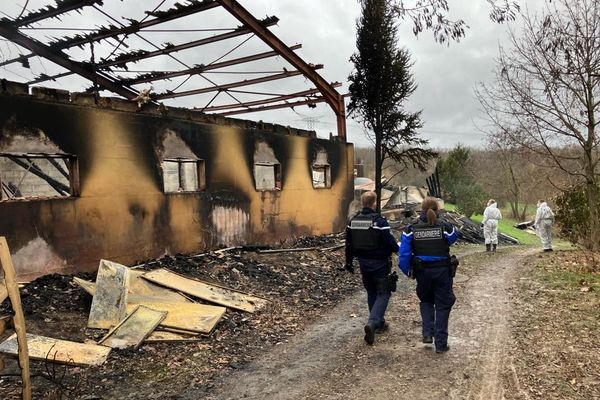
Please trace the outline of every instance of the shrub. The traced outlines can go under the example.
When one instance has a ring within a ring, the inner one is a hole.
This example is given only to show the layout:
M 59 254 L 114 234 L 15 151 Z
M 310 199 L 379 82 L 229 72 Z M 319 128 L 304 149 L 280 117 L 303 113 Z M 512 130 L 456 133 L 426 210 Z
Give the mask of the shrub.
M 574 244 L 580 245 L 588 249 L 593 247 L 589 242 L 590 236 L 588 233 L 590 229 L 590 207 L 583 186 L 573 186 L 556 198 L 556 202 L 557 208 L 555 218 L 561 235 Z M 595 207 L 600 209 L 600 199 Z
M 455 190 L 454 195 L 457 209 L 466 216 L 469 217 L 476 213 L 482 213 L 485 206 L 486 194 L 480 185 L 474 184 L 462 184 L 462 183 L 455 186 Z

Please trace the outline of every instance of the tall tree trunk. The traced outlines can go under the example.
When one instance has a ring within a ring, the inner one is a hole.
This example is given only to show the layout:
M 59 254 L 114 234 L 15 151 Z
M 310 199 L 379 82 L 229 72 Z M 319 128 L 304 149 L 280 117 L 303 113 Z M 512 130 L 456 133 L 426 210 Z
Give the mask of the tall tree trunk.
M 519 198 L 520 193 L 518 184 L 512 164 L 511 165 L 509 160 L 509 170 L 512 188 L 512 190 L 514 201 L 514 205 L 512 209 L 513 218 L 518 219 L 519 217 Z
M 518 198 L 515 196 L 513 196 L 513 200 L 511 201 L 510 202 L 512 217 L 516 219 L 518 219 L 519 214 L 518 209 Z
M 589 210 L 589 236 L 586 241 L 587 243 L 587 248 L 592 251 L 600 252 L 600 210 L 598 210 L 599 198 L 599 190 L 597 182 L 588 182 L 585 189 Z
M 521 212 L 519 219 L 519 221 L 525 221 L 527 208 L 528 208 L 528 204 L 526 203 L 525 203 Z

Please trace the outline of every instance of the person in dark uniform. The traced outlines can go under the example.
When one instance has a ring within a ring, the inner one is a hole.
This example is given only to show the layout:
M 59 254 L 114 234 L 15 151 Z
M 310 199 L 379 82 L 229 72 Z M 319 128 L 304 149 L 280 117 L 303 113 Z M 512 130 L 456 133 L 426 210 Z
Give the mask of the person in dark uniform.
M 449 248 L 458 238 L 458 234 L 452 225 L 439 219 L 438 204 L 435 198 L 428 197 L 423 200 L 419 218 L 405 228 L 401 237 L 399 261 L 399 266 L 403 273 L 417 280 L 416 292 L 420 302 L 420 309 L 422 320 L 423 343 L 433 343 L 435 338 L 435 348 L 437 353 L 442 353 L 448 351 L 448 323 L 450 311 L 456 300 L 453 290 L 453 277 L 457 263 L 455 257 L 450 257 Z
M 351 219 L 346 229 L 345 269 L 354 274 L 354 268 L 352 264 L 354 257 L 358 258 L 364 286 L 367 292 L 369 315 L 368 321 L 364 328 L 365 335 L 364 340 L 371 346 L 374 342 L 376 333 L 383 333 L 389 328 L 384 316 L 391 294 L 389 283 L 389 277 L 391 270 L 391 264 L 390 257 L 392 253 L 398 252 L 398 245 L 391 233 L 388 221 L 375 211 L 377 197 L 375 193 L 371 191 L 363 193 L 361 200 L 363 206 L 362 210 Z

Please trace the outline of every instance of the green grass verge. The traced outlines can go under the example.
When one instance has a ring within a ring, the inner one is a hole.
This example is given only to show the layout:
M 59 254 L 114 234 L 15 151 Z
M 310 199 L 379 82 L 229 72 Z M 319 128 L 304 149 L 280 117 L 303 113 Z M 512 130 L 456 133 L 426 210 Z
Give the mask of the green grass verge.
M 514 238 L 518 240 L 521 245 L 533 245 L 542 246 L 538 236 L 516 228 L 514 226 L 518 221 L 508 218 L 504 218 L 499 221 L 498 231 Z M 558 250 L 571 250 L 575 248 L 570 243 L 556 238 L 553 241 L 553 247 Z M 451 203 L 445 203 L 444 209 L 448 211 L 456 211 L 456 206 Z M 475 214 L 470 219 L 480 224 L 483 219 L 483 215 Z M 508 212 L 503 212 L 504 216 Z M 534 206 L 533 210 L 535 210 Z
M 516 228 L 513 226 L 517 221 L 510 219 L 503 219 L 499 221 L 498 227 L 498 231 L 507 235 L 513 237 L 518 240 L 520 244 L 529 245 L 540 245 L 540 240 L 537 236 Z M 483 221 L 483 216 L 475 214 L 470 219 L 479 224 Z
M 547 271 L 545 275 L 541 278 L 552 288 L 557 289 L 557 288 L 564 289 L 578 293 L 581 287 L 586 286 L 592 288 L 593 295 L 597 296 L 600 291 L 600 274 L 586 273 L 581 273 L 570 271 Z

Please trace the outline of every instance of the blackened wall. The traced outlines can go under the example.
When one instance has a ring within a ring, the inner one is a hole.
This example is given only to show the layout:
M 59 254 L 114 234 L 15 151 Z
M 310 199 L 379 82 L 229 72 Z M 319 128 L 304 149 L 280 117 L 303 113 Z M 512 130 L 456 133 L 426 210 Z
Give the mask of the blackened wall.
M 353 150 L 351 144 L 314 138 L 295 130 L 286 133 L 283 127 L 220 119 L 213 123 L 194 120 L 185 110 L 121 111 L 104 99 L 104 106 L 74 104 L 64 100 L 41 99 L 26 95 L 0 94 L 0 151 L 10 145 L 12 136 L 29 136 L 34 140 L 43 134 L 64 152 L 78 156 L 80 177 L 80 196 L 62 199 L 0 201 L 0 234 L 7 238 L 17 271 L 23 279 L 51 272 L 65 272 L 96 269 L 100 257 L 127 264 L 167 254 L 198 252 L 209 248 L 247 243 L 277 243 L 283 238 L 312 234 L 323 234 L 343 230 L 353 192 Z M 175 134 L 198 158 L 206 160 L 206 191 L 198 193 L 163 193 L 161 158 L 165 136 Z M 281 165 L 281 191 L 256 191 L 253 176 L 253 156 L 259 142 L 266 142 Z M 331 167 L 332 185 L 331 189 L 313 189 L 310 166 L 319 149 L 325 149 Z

